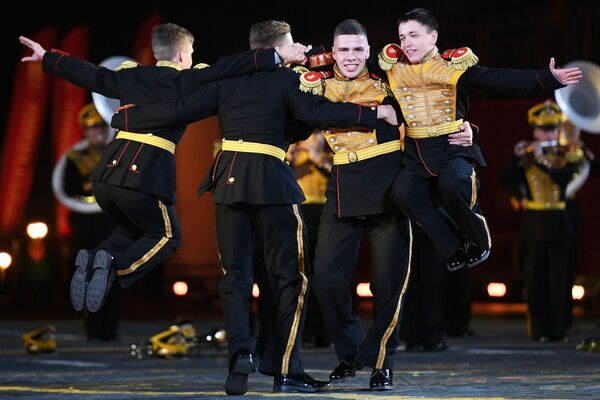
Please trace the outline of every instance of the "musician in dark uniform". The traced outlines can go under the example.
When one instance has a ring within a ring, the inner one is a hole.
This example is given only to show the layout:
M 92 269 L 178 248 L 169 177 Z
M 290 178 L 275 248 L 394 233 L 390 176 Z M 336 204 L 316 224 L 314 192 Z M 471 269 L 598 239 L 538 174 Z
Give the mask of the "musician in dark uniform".
M 515 153 L 500 172 L 499 182 L 512 189 L 513 193 L 520 191 L 523 214 L 521 229 L 521 235 L 524 248 L 524 276 L 530 319 L 530 332 L 532 339 L 542 342 L 551 341 L 560 341 L 566 338 L 567 331 L 566 314 L 568 292 L 570 288 L 568 280 L 568 271 L 570 240 L 573 234 L 572 224 L 566 209 L 566 189 L 581 161 L 582 153 L 558 144 L 559 129 L 562 119 L 562 112 L 556 103 L 549 101 L 530 108 L 528 115 L 529 122 L 534 128 L 533 133 L 534 141 L 530 143 L 522 141 L 515 146 Z
M 298 346 L 303 320 L 304 301 L 308 288 L 304 253 L 305 229 L 299 206 L 304 198 L 293 171 L 284 161 L 298 119 L 314 127 L 362 125 L 375 128 L 377 114 L 391 117 L 391 123 L 397 123 L 394 110 L 389 106 L 361 106 L 353 104 L 334 104 L 321 97 L 309 95 L 298 90 L 299 75 L 291 69 L 281 68 L 274 72 L 259 72 L 206 85 L 194 94 L 177 102 L 145 107 L 133 107 L 126 118 L 123 112 L 113 116 L 113 126 L 142 132 L 155 126 L 192 121 L 204 116 L 207 109 L 218 114 L 223 136 L 223 146 L 198 193 L 212 191 L 216 209 L 217 241 L 224 276 L 218 287 L 223 303 L 225 324 L 229 337 L 230 372 L 224 388 L 229 395 L 246 393 L 248 373 L 252 370 L 255 339 L 250 333 L 249 304 L 253 280 L 251 260 L 253 234 L 257 225 L 262 235 L 265 261 L 275 293 L 275 327 L 259 368 L 262 373 L 275 376 L 274 391 L 315 391 L 327 384 L 313 379 L 305 373 L 298 354 Z M 250 47 L 258 49 L 292 41 L 289 24 L 278 21 L 265 21 L 251 26 Z M 311 131 L 307 130 L 304 137 L 294 135 L 293 140 L 305 139 Z M 212 105 L 202 104 L 206 98 L 212 98 Z
M 437 248 L 451 270 L 478 265 L 488 257 L 491 245 L 491 239 L 486 220 L 478 206 L 475 168 L 485 166 L 485 162 L 478 146 L 448 146 L 445 135 L 457 131 L 468 110 L 468 90 L 478 88 L 508 95 L 530 95 L 550 91 L 578 81 L 581 71 L 577 68 L 556 69 L 552 58 L 548 67 L 538 71 L 492 69 L 479 66 L 477 56 L 467 47 L 447 50 L 440 54 L 435 44 L 438 36 L 438 22 L 428 10 L 417 8 L 403 15 L 398 24 L 400 44 L 387 45 L 380 54 L 379 65 L 386 71 L 390 86 L 400 106 L 406 126 L 406 140 L 403 166 L 392 191 L 392 197 L 411 220 L 421 226 Z M 448 210 L 449 216 L 431 200 L 429 193 L 433 184 L 441 193 L 444 208 Z
M 176 182 L 174 151 L 187 126 L 183 123 L 155 134 L 143 135 L 128 132 L 126 125 L 108 146 L 91 177 L 94 184 L 94 194 L 100 207 L 120 228 L 94 250 L 82 249 L 76 260 L 76 269 L 71 282 L 71 298 L 74 308 L 79 311 L 85 307 L 93 313 L 101 308 L 108 289 L 115 278 L 124 289 L 161 262 L 178 247 L 181 239 L 180 227 L 174 206 Z M 132 62 L 126 62 L 116 71 L 106 69 L 56 51 L 47 52 L 36 42 L 20 36 L 20 42 L 34 50 L 33 56 L 25 57 L 23 61 L 41 61 L 44 71 L 61 77 L 71 82 L 108 97 L 120 99 L 125 110 L 129 105 L 174 100 L 195 90 L 207 82 L 260 70 L 275 70 L 282 57 L 288 62 L 304 60 L 304 46 L 294 45 L 279 49 L 281 57 L 272 49 L 258 49 L 219 59 L 211 68 L 192 68 L 193 35 L 183 27 L 170 23 L 154 26 L 152 33 L 153 56 L 158 60 L 155 66 L 139 66 Z
M 66 156 L 64 172 L 64 193 L 82 204 L 94 203 L 95 199 L 92 192 L 92 183 L 89 178 L 100 159 L 107 142 L 109 134 L 109 127 L 98 112 L 94 104 L 90 103 L 83 107 L 78 116 L 78 123 L 82 127 L 85 140 L 85 146 L 75 146 L 69 150 Z M 115 227 L 111 220 L 102 212 L 87 213 L 72 209 L 69 214 L 69 221 L 73 235 L 72 243 L 75 249 L 86 248 L 93 249 L 105 238 L 111 234 Z M 110 290 L 104 307 L 96 313 L 85 313 L 85 330 L 88 340 L 118 340 L 118 324 L 120 317 L 120 307 L 122 300 L 121 288 L 117 285 L 113 285 Z

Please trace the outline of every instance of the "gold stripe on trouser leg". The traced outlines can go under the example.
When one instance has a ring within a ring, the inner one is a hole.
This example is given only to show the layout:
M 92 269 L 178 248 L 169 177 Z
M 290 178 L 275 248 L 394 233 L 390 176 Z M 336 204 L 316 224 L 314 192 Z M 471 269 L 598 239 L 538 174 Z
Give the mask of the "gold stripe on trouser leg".
M 303 223 L 299 212 L 298 205 L 294 204 L 292 206 L 298 222 L 297 231 L 298 263 L 298 271 L 302 277 L 302 287 L 298 299 L 295 313 L 282 362 L 281 374 L 288 374 L 289 360 L 296 338 L 298 329 L 300 322 L 308 284 L 308 280 L 305 274 L 304 257 L 303 228 Z
M 476 213 L 474 214 L 481 219 L 483 221 L 487 236 L 488 245 L 488 249 L 491 249 L 492 243 L 491 236 L 486 219 L 483 216 Z
M 473 167 L 471 176 L 472 190 L 470 205 L 471 210 L 472 209 L 476 203 L 477 199 L 477 195 L 476 178 L 476 174 L 474 169 Z
M 162 237 L 155 246 L 154 246 L 146 253 L 139 259 L 132 263 L 130 267 L 126 269 L 122 269 L 117 271 L 118 276 L 130 274 L 134 272 L 139 267 L 144 264 L 158 252 L 169 240 L 172 236 L 172 227 L 171 223 L 166 206 L 159 200 L 158 204 L 162 214 L 164 223 L 166 237 Z
M 398 322 L 399 317 L 402 305 L 402 302 L 406 292 L 411 271 L 412 250 L 413 240 L 412 227 L 410 221 L 408 221 L 409 227 L 409 250 L 407 269 L 406 274 L 393 317 L 390 324 L 384 333 L 380 343 L 379 353 L 375 367 L 375 368 L 379 369 L 383 368 L 383 364 L 385 359 L 387 342 L 392 334 Z

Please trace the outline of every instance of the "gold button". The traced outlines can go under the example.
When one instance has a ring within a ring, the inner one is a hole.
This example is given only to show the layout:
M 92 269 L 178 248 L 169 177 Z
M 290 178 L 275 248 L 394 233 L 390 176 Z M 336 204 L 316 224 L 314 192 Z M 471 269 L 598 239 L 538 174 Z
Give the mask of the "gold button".
M 148 136 L 153 136 L 153 134 L 152 133 L 148 133 Z
M 348 153 L 348 160 L 352 163 L 357 161 L 358 159 L 357 154 L 355 152 L 352 152 Z
M 224 138 L 222 138 L 222 142 L 225 142 L 227 140 Z
M 377 107 L 373 106 L 372 105 L 371 110 L 375 111 L 377 109 L 375 108 Z
M 330 137 L 329 140 L 330 143 L 335 143 L 335 139 L 336 141 L 335 137 Z
M 235 179 L 234 177 L 230 177 L 228 180 L 229 183 L 232 183 L 236 180 Z
M 373 138 L 369 138 L 368 141 L 370 144 L 374 143 L 374 139 Z
M 131 167 L 132 170 L 135 171 L 137 170 L 137 165 L 133 164 Z
M 238 142 L 241 143 L 243 142 L 243 139 L 238 139 Z
M 117 160 L 113 160 L 112 163 L 114 165 L 118 164 L 117 163 Z
M 429 133 L 432 134 L 437 132 L 437 128 L 435 127 L 430 127 L 428 130 Z
M 334 149 L 334 151 L 338 152 L 340 149 L 340 147 L 339 146 L 335 146 Z

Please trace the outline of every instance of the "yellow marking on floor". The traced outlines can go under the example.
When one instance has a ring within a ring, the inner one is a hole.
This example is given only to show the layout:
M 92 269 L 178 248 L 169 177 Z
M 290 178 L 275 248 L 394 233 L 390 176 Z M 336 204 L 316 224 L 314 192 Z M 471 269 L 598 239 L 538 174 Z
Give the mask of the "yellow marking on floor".
M 116 390 L 78 389 L 72 387 L 66 388 L 52 388 L 19 386 L 0 386 L 0 392 L 17 392 L 50 393 L 100 395 L 135 395 L 158 396 L 218 396 L 229 397 L 222 391 L 138 391 Z M 383 392 L 379 395 L 373 394 L 368 394 L 363 392 L 357 393 L 343 393 L 332 391 L 325 391 L 314 393 L 279 393 L 247 392 L 245 396 L 274 397 L 324 397 L 333 399 L 352 400 L 374 399 L 407 400 L 413 399 L 428 400 L 506 400 L 505 398 L 475 397 L 446 397 L 442 398 L 417 396 L 419 397 L 414 397 L 395 395 L 389 395 L 389 392 Z

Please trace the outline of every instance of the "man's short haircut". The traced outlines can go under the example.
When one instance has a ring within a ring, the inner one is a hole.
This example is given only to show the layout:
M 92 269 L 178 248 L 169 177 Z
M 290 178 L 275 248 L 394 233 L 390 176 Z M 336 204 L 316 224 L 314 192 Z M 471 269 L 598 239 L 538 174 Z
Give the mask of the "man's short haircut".
M 428 32 L 439 29 L 439 25 L 437 20 L 431 12 L 426 9 L 422 8 L 416 8 L 404 14 L 398 21 L 398 25 L 413 20 L 418 22 L 427 27 L 428 27 Z
M 287 34 L 292 32 L 289 24 L 283 21 L 271 20 L 256 23 L 251 26 L 249 36 L 250 47 L 253 49 L 260 48 L 268 48 L 275 47 L 280 39 Z
M 179 50 L 183 48 L 188 41 L 193 43 L 195 37 L 185 28 L 173 23 L 164 23 L 155 26 L 152 28 L 151 39 L 153 53 L 156 60 L 170 60 L 174 58 Z
M 359 35 L 363 36 L 368 40 L 367 34 L 366 30 L 362 24 L 357 21 L 353 19 L 347 19 L 338 24 L 334 30 L 333 39 L 337 38 L 337 36 L 344 35 Z

